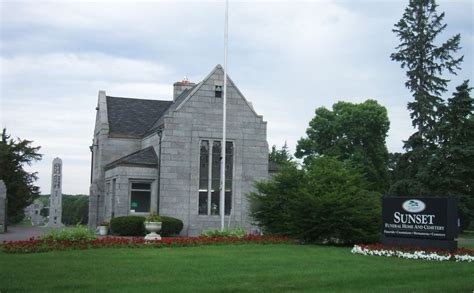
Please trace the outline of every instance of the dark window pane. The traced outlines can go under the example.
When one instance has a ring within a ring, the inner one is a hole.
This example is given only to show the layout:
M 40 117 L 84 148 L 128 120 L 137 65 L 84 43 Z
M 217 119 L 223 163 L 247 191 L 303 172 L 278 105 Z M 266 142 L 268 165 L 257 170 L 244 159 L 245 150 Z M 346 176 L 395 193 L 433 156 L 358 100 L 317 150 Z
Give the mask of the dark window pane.
M 131 210 L 135 210 L 135 212 L 149 212 L 150 210 L 150 192 L 148 191 L 132 191 L 131 194 L 131 199 L 130 208 Z
M 221 160 L 220 162 L 221 150 L 221 145 L 220 141 L 214 141 L 213 145 L 212 154 L 212 179 L 219 179 L 220 177 L 220 168 Z
M 225 183 L 225 188 L 226 192 L 228 192 L 232 190 L 232 180 L 226 180 Z
M 132 183 L 132 189 L 136 189 L 149 190 L 151 189 L 151 184 L 149 183 Z
M 201 142 L 201 154 L 207 154 L 209 151 L 209 142 L 208 140 L 204 140 L 202 141 Z
M 200 169 L 199 173 L 200 175 L 200 179 L 207 179 L 208 177 L 209 168 L 207 167 L 209 166 L 208 161 L 208 157 L 206 156 L 205 158 L 201 157 Z
M 215 97 L 217 98 L 221 98 L 222 96 L 222 92 L 220 91 L 215 91 Z
M 201 192 L 206 191 L 207 193 L 208 187 L 208 180 L 206 179 L 202 180 L 199 180 L 199 191 Z
M 233 177 L 233 143 L 231 142 L 226 142 L 226 178 L 227 180 L 231 180 Z
M 225 195 L 225 215 L 229 215 L 231 211 L 232 203 L 232 196 L 231 192 L 226 192 Z
M 226 179 L 232 179 L 233 175 L 233 167 L 232 156 L 226 156 Z
M 216 192 L 212 192 L 211 199 L 211 215 L 219 215 L 219 206 L 220 196 L 219 191 L 214 191 Z
M 209 141 L 205 140 L 201 142 L 200 155 L 200 169 L 199 173 L 200 179 L 207 179 L 209 170 L 208 169 L 209 165 L 209 161 L 208 157 L 209 153 Z
M 226 154 L 232 154 L 233 152 L 233 143 L 228 141 L 226 143 Z
M 214 179 L 213 181 L 212 179 L 211 191 L 214 192 L 219 192 L 220 188 L 220 180 L 218 179 Z
M 207 192 L 199 192 L 199 206 L 198 211 L 199 215 L 207 215 L 208 211 L 208 196 Z

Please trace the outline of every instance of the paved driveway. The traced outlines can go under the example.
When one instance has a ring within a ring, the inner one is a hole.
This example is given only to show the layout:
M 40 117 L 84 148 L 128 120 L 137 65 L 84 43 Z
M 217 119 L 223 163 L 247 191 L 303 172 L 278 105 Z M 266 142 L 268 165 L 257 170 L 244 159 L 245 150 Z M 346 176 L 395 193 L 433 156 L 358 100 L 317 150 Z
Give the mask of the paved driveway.
M 49 228 L 38 226 L 8 226 L 8 230 L 5 234 L 0 234 L 0 244 L 4 241 L 8 241 L 27 240 L 32 237 L 37 237 L 47 232 Z

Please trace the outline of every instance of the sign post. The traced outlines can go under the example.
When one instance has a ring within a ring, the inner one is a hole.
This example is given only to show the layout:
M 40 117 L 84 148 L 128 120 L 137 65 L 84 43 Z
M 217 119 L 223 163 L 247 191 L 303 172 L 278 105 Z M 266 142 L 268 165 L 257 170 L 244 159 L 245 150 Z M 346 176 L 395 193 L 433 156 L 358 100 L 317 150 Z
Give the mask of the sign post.
M 457 200 L 453 198 L 443 197 L 386 197 L 382 199 L 383 227 L 383 234 L 382 243 L 388 245 L 407 246 L 434 249 L 440 249 L 452 251 L 457 250 L 457 241 L 454 240 L 458 235 L 458 223 Z

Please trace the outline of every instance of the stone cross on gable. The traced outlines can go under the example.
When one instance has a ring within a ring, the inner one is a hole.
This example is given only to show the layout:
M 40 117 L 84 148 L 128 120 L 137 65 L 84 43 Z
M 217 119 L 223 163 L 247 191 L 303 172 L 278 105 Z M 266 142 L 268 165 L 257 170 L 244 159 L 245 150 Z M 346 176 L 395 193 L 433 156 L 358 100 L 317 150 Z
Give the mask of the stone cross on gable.
M 50 227 L 60 228 L 64 226 L 62 223 L 62 165 L 62 161 L 60 158 L 56 158 L 53 160 L 52 169 L 51 194 L 50 197 L 49 220 L 47 226 Z

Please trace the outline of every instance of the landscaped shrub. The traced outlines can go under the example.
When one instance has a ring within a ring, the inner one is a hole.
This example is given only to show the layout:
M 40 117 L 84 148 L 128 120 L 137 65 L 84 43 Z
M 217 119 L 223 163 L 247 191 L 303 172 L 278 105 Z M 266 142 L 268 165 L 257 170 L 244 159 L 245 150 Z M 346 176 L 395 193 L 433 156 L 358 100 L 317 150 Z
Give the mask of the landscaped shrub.
M 183 223 L 181 220 L 171 217 L 164 216 L 160 216 L 162 223 L 162 227 L 160 232 L 157 232 L 162 236 L 166 236 L 164 237 L 178 235 L 181 231 L 183 228 Z
M 111 233 L 115 235 L 124 236 L 142 236 L 146 234 L 144 225 L 145 217 L 137 216 L 125 216 L 121 217 L 116 217 L 111 220 L 110 225 Z
M 213 230 L 207 230 L 201 233 L 202 236 L 211 237 L 234 237 L 241 238 L 247 235 L 246 231 L 244 229 L 240 228 L 236 228 L 234 229 L 225 229 L 222 231 L 217 229 Z
M 79 225 L 73 228 L 66 228 L 58 230 L 54 229 L 49 230 L 48 232 L 40 237 L 41 240 L 64 241 L 74 241 L 93 240 L 97 238 L 95 234 L 86 227 Z
M 293 237 L 309 242 L 346 244 L 378 242 L 381 221 L 380 194 L 368 190 L 368 184 L 359 170 L 346 163 L 330 157 L 320 157 L 306 160 L 303 169 L 299 169 L 294 165 L 286 166 L 270 180 L 256 183 L 257 191 L 250 194 L 251 208 L 251 216 L 263 228 L 264 232 Z

